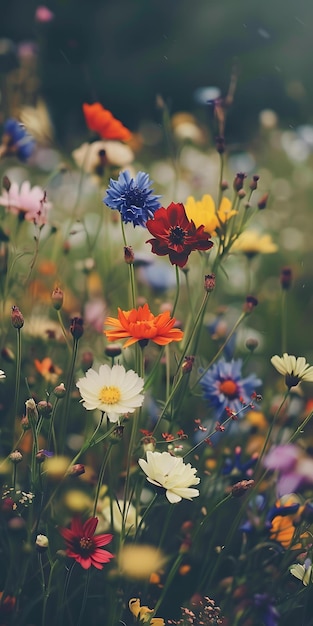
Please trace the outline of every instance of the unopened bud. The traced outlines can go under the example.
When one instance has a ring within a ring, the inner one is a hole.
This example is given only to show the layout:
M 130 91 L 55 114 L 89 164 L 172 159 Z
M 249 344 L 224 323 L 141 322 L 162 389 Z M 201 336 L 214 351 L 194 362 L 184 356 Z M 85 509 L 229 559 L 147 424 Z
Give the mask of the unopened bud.
M 229 188 L 229 184 L 228 183 L 226 180 L 223 180 L 220 185 L 220 189 L 223 191 L 225 191 Z
M 243 311 L 248 314 L 250 314 L 258 304 L 258 299 L 253 296 L 248 296 L 247 295 L 246 300 L 243 306 Z
M 63 291 L 58 287 L 56 287 L 53 291 L 51 297 L 52 304 L 53 306 L 56 310 L 60 310 L 61 309 L 63 305 L 64 295 Z
M 269 195 L 268 193 L 267 193 L 263 195 L 259 201 L 257 206 L 258 206 L 259 209 L 262 210 L 266 208 Z
M 125 246 L 124 249 L 124 257 L 125 263 L 129 264 L 133 264 L 134 262 L 134 254 L 133 250 L 131 246 Z
M 40 534 L 38 534 L 36 540 L 35 544 L 38 552 L 44 552 L 48 549 L 49 543 L 47 536 Z
M 183 374 L 187 374 L 191 372 L 192 370 L 195 359 L 195 357 L 193 356 L 185 356 L 184 361 L 182 365 L 182 372 Z
M 42 417 L 46 418 L 50 418 L 52 411 L 52 404 L 49 402 L 42 400 L 43 401 L 39 401 L 37 405 L 38 412 Z
M 252 352 L 258 347 L 259 343 L 257 339 L 251 337 L 246 340 L 245 345 L 248 350 Z
M 23 458 L 22 454 L 18 450 L 14 450 L 9 456 L 10 459 L 13 464 L 17 464 L 21 462 Z
M 255 481 L 253 480 L 242 480 L 233 485 L 231 489 L 231 494 L 232 496 L 237 498 L 241 497 L 249 490 L 254 487 Z
M 205 274 L 204 287 L 205 291 L 207 292 L 211 292 L 214 290 L 216 281 L 216 278 L 214 273 L 206 275 Z
M 13 327 L 17 329 L 21 329 L 22 328 L 24 324 L 24 320 L 23 316 L 18 307 L 14 305 L 11 310 L 11 320 Z
M 246 196 L 246 193 L 244 189 L 240 189 L 238 192 L 238 196 L 241 200 L 242 199 Z
M 85 372 L 92 367 L 94 359 L 94 356 L 92 352 L 90 351 L 85 351 L 82 355 L 81 362 L 81 366 L 83 371 Z
M 259 180 L 259 176 L 257 175 L 253 175 L 253 177 L 249 185 L 250 190 L 253 191 L 257 189 L 257 185 Z
M 79 340 L 83 334 L 84 330 L 83 325 L 83 319 L 80 317 L 75 317 L 71 319 L 70 331 L 74 339 Z
M 156 440 L 152 435 L 148 435 L 144 437 L 143 438 L 141 441 L 143 448 L 144 452 L 146 453 L 149 451 L 154 452 L 156 447 Z
M 72 466 L 71 466 L 68 471 L 67 474 L 72 477 L 77 477 L 85 473 L 85 466 L 82 464 L 76 464 Z
M 119 344 L 115 344 L 111 343 L 107 345 L 105 349 L 105 354 L 110 357 L 113 358 L 114 358 L 120 355 L 122 351 L 121 345 Z
M 44 450 L 41 450 L 37 452 L 35 456 L 36 457 L 36 461 L 38 464 L 42 464 L 45 460 L 46 459 L 46 455 Z
M 215 139 L 215 143 L 217 152 L 220 154 L 224 154 L 225 150 L 225 140 L 224 136 L 217 136 Z
M 123 438 L 124 426 L 122 425 L 120 425 L 116 427 L 109 437 L 109 440 L 111 444 L 115 444 L 119 443 L 122 439 Z
M 3 176 L 2 183 L 3 187 L 5 190 L 5 191 L 9 192 L 11 187 L 11 182 L 7 175 Z
M 236 176 L 233 182 L 233 187 L 235 191 L 239 192 L 243 187 L 244 179 L 246 178 L 246 174 L 239 172 Z
M 34 399 L 32 397 L 25 402 L 26 410 L 26 416 L 29 418 L 37 420 L 38 418 L 38 414 L 36 404 Z
M 54 388 L 53 392 L 56 397 L 59 398 L 63 398 L 66 394 L 66 389 L 63 382 L 62 382 Z
M 287 267 L 286 268 L 282 268 L 280 276 L 280 282 L 282 289 L 287 290 L 290 288 L 292 280 L 292 272 L 291 268 Z

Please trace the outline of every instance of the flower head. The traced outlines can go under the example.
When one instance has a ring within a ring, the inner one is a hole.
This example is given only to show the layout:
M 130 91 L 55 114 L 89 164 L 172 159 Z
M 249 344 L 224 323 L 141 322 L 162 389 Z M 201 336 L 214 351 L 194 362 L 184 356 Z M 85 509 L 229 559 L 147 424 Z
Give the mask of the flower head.
M 94 536 L 96 528 L 98 523 L 98 519 L 94 517 L 90 518 L 83 524 L 80 518 L 76 517 L 72 521 L 70 529 L 64 528 L 59 528 L 59 532 L 65 540 L 66 544 L 66 550 L 67 556 L 74 559 L 85 569 L 89 569 L 92 565 L 98 569 L 103 569 L 103 563 L 108 563 L 114 556 L 109 551 L 100 549 L 112 541 L 113 535 L 109 534 L 101 534 Z
M 152 247 L 152 252 L 160 256 L 164 256 L 168 254 L 171 263 L 180 267 L 184 267 L 188 260 L 189 254 L 194 250 L 208 250 L 213 246 L 213 242 L 209 240 L 209 235 L 205 231 L 204 226 L 196 227 L 193 221 L 189 220 L 186 214 L 185 208 L 182 203 L 171 203 L 167 208 L 161 207 L 154 215 L 154 219 L 147 221 L 146 225 L 148 230 L 155 238 L 147 240 L 147 243 L 151 243 Z
M 0 380 L 4 380 L 6 377 L 5 372 L 2 370 L 0 370 Z
M 134 154 L 131 148 L 127 145 L 118 141 L 109 140 L 96 141 L 90 144 L 86 142 L 72 152 L 72 155 L 77 165 L 87 173 L 102 176 L 106 166 L 110 166 L 122 168 L 130 164 L 134 159 Z
M 287 387 L 289 388 L 296 386 L 302 381 L 309 382 L 313 382 L 313 366 L 309 365 L 304 357 L 296 357 L 285 352 L 281 358 L 277 354 L 271 358 L 271 363 L 279 373 L 285 376 L 285 382 Z
M 213 198 L 209 195 L 205 194 L 200 201 L 196 201 L 194 197 L 189 196 L 185 204 L 185 209 L 188 219 L 193 221 L 196 227 L 203 225 L 206 232 L 216 236 L 216 231 L 232 217 L 237 214 L 237 211 L 231 209 L 231 202 L 228 198 L 224 197 L 217 212 L 216 211 Z
M 308 585 L 312 583 L 313 583 L 313 577 L 312 566 L 311 562 L 308 560 L 303 564 L 301 564 L 297 563 L 290 566 L 289 570 L 292 575 L 298 579 L 302 581 L 303 585 L 307 586 Z
M 35 143 L 32 137 L 28 133 L 23 125 L 17 120 L 13 118 L 9 118 L 4 124 L 3 130 L 2 143 L 0 150 L 0 155 L 15 155 L 22 161 L 26 161 L 33 153 L 35 149 Z
M 257 232 L 252 230 L 247 230 L 242 233 L 234 243 L 232 247 L 232 251 L 244 253 L 248 258 L 252 258 L 258 254 L 268 254 L 275 253 L 278 248 L 276 244 L 272 241 L 271 235 L 267 234 L 259 235 L 261 234 Z
M 133 134 L 118 120 L 114 117 L 110 111 L 106 109 L 99 103 L 90 104 L 84 103 L 83 106 L 83 111 L 87 127 L 91 130 L 97 133 L 104 139 L 109 139 L 125 141 L 129 141 Z
M 144 397 L 141 393 L 144 385 L 144 380 L 137 375 L 133 370 L 126 371 L 122 365 L 116 364 L 111 368 L 106 364 L 100 366 L 98 373 L 92 368 L 88 370 L 85 377 L 79 379 L 76 385 L 81 393 L 83 405 L 87 410 L 99 409 L 107 414 L 108 418 L 112 422 L 117 422 L 121 414 L 134 413 L 135 408 L 139 407 L 143 404 Z
M 125 223 L 131 222 L 135 226 L 139 225 L 145 227 L 148 219 L 152 218 L 156 210 L 160 207 L 159 196 L 153 194 L 153 189 L 151 189 L 151 181 L 148 174 L 142 172 L 138 172 L 135 178 L 132 178 L 129 171 L 124 171 L 119 174 L 118 181 L 110 179 L 110 183 L 103 201 L 106 205 L 112 209 L 116 209 L 120 212 L 122 221 Z
M 226 408 L 235 413 L 239 412 L 242 408 L 242 406 L 251 402 L 251 396 L 255 389 L 263 383 L 253 373 L 246 378 L 242 378 L 242 359 L 234 360 L 227 362 L 221 358 L 217 363 L 212 366 L 204 375 L 200 381 L 203 391 L 204 398 L 213 406 L 219 415 L 223 413 Z
M 40 227 L 45 224 L 47 220 L 47 213 L 52 207 L 51 203 L 47 201 L 45 192 L 41 187 L 37 186 L 31 187 L 29 181 L 24 181 L 19 189 L 17 182 L 13 182 L 7 192 L 4 188 L 0 197 L 0 204 L 6 207 L 9 212 L 19 216 L 22 219 L 33 222 Z
M 123 347 L 127 347 L 137 342 L 150 340 L 159 345 L 166 345 L 174 341 L 180 341 L 183 337 L 183 332 L 179 329 L 173 328 L 177 319 L 170 317 L 170 312 L 166 311 L 156 316 L 152 314 L 147 303 L 143 306 L 129 311 L 124 311 L 118 308 L 118 319 L 110 317 L 106 318 L 106 323 L 114 327 L 114 330 L 107 330 L 103 332 L 110 341 L 120 340 L 124 338 L 128 338 Z
M 191 488 L 191 486 L 199 484 L 201 478 L 195 477 L 196 469 L 189 464 L 184 464 L 182 457 L 175 457 L 167 452 L 157 452 L 147 451 L 147 462 L 143 459 L 138 460 L 139 465 L 146 475 L 149 482 L 159 487 L 163 487 L 166 491 L 166 496 L 170 503 L 176 503 L 180 501 L 184 498 L 189 500 L 199 495 L 199 490 Z

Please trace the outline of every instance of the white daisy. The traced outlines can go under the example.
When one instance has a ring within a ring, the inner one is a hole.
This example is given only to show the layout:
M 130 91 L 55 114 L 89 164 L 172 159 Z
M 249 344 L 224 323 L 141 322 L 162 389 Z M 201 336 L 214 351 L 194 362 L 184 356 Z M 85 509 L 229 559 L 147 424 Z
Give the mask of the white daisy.
M 196 477 L 196 469 L 189 464 L 184 464 L 182 457 L 175 457 L 167 452 L 157 452 L 147 451 L 147 461 L 139 458 L 138 462 L 141 468 L 145 473 L 149 482 L 165 489 L 167 499 L 172 503 L 176 503 L 180 501 L 184 498 L 189 500 L 199 495 L 199 490 L 190 488 L 191 485 L 195 485 L 200 482 L 200 478 Z
M 313 382 L 313 366 L 309 365 L 304 357 L 297 357 L 284 353 L 282 357 L 276 355 L 271 358 L 271 363 L 280 374 L 284 375 L 286 384 L 289 389 L 297 385 L 302 381 L 309 382 Z
M 88 370 L 85 377 L 79 379 L 76 385 L 79 389 L 82 398 L 83 406 L 88 410 L 98 409 L 106 413 L 110 422 L 117 422 L 120 416 L 127 413 L 133 413 L 135 409 L 143 404 L 144 396 L 140 393 L 144 385 L 144 380 L 137 375 L 133 370 L 126 371 L 122 365 L 114 365 L 111 369 L 107 364 L 101 365 L 98 373 L 93 369 Z

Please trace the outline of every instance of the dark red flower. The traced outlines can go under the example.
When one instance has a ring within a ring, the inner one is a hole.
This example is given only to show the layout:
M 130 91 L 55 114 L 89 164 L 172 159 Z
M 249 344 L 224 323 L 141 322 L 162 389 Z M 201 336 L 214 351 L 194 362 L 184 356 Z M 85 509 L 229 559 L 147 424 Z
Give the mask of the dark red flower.
M 155 238 L 147 240 L 147 243 L 151 243 L 152 247 L 152 252 L 160 256 L 164 256 L 168 254 L 171 264 L 184 267 L 187 262 L 190 253 L 194 250 L 208 250 L 213 246 L 213 242 L 209 240 L 210 235 L 204 231 L 204 226 L 196 227 L 193 221 L 188 220 L 183 203 L 172 203 L 166 208 L 162 207 L 155 211 L 154 218 L 146 222 L 146 226 L 149 231 Z
M 108 562 L 114 557 L 110 552 L 100 549 L 112 541 L 113 534 L 101 534 L 94 536 L 95 531 L 98 523 L 98 519 L 94 517 L 89 518 L 84 524 L 78 516 L 72 520 L 70 529 L 64 528 L 59 528 L 59 532 L 65 540 L 67 546 L 66 551 L 67 556 L 73 558 L 85 569 L 89 569 L 92 565 L 98 569 L 103 569 L 103 564 Z

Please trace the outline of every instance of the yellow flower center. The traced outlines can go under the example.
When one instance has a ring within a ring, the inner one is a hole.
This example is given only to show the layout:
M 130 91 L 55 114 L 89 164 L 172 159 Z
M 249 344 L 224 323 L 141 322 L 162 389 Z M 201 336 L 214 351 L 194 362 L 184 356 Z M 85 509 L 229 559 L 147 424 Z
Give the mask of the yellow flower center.
M 112 405 L 118 403 L 121 397 L 121 394 L 119 388 L 115 386 L 105 386 L 103 387 L 102 387 L 99 393 L 99 399 L 102 403 Z

